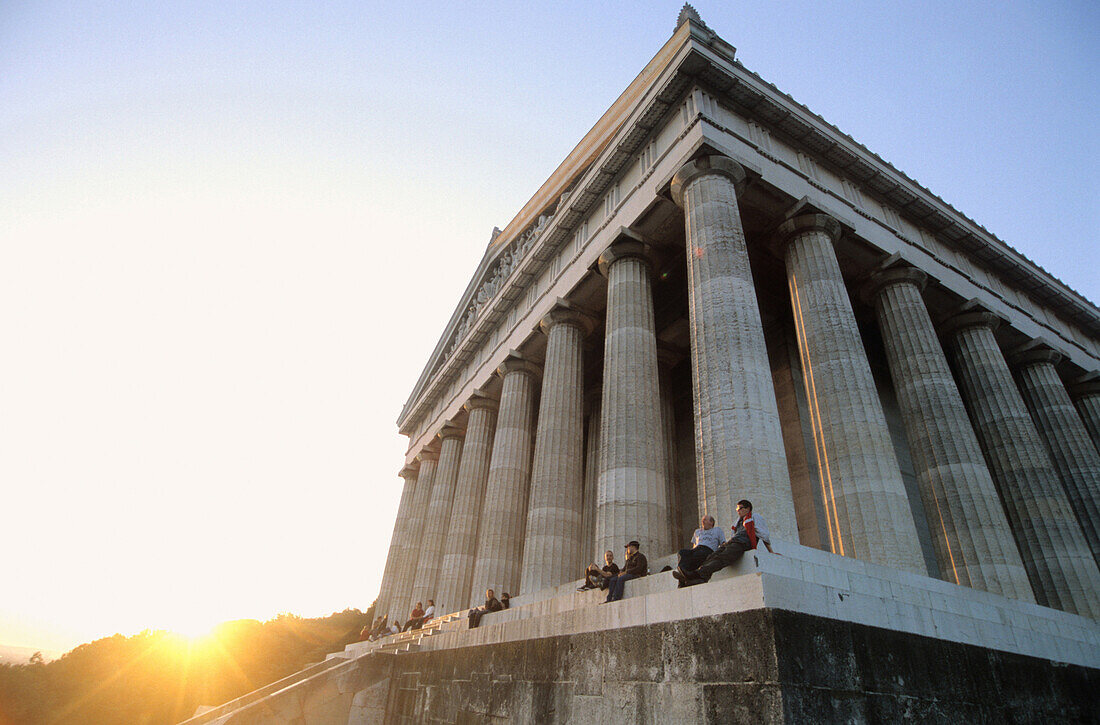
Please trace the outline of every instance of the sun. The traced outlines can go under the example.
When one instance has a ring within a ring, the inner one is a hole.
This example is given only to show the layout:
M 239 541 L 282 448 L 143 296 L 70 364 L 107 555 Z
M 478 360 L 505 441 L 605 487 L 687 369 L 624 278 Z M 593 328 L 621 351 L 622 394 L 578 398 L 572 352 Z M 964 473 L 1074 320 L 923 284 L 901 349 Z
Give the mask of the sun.
M 184 616 L 173 621 L 172 625 L 165 628 L 169 631 L 193 642 L 209 637 L 219 622 L 208 617 L 196 616 Z

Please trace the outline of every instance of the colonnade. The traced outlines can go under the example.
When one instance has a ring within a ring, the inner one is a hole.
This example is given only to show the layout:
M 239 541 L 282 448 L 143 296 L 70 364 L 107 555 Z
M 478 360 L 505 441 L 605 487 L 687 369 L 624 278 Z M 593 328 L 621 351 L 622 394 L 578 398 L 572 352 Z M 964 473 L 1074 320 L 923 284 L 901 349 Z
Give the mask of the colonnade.
M 406 479 L 376 611 L 401 618 L 416 600 L 435 599 L 438 612 L 455 611 L 478 601 L 484 588 L 523 594 L 577 579 L 583 563 L 634 538 L 656 557 L 674 550 L 679 520 L 673 487 L 675 438 L 667 352 L 657 349 L 650 250 L 645 241 L 624 228 L 598 260 L 607 282 L 603 375 L 599 391 L 584 390 L 583 342 L 595 326 L 590 314 L 561 299 L 540 323 L 548 344 L 542 366 L 513 353 L 497 370 L 502 380 L 499 402 L 479 393 L 467 403 L 467 428 L 445 425 L 436 449 L 425 450 L 400 474 Z M 925 272 L 897 263 L 875 270 L 862 290 L 876 314 L 940 574 L 947 581 L 1100 618 L 1100 452 L 1100 388 L 1094 376 L 1066 387 L 1055 368 L 1058 354 L 1038 341 L 1004 355 L 993 333 L 999 320 L 971 302 L 937 327 L 924 301 Z M 698 508 L 730 525 L 737 500 L 748 497 L 767 516 L 774 537 L 796 541 L 795 512 L 778 409 L 738 202 L 745 171 L 728 157 L 710 156 L 690 161 L 674 176 L 670 191 L 685 220 Z M 924 574 L 926 569 L 897 457 L 835 250 L 842 225 L 820 210 L 801 206 L 780 223 L 772 241 L 784 262 L 804 387 L 825 528 L 825 546 L 835 553 Z

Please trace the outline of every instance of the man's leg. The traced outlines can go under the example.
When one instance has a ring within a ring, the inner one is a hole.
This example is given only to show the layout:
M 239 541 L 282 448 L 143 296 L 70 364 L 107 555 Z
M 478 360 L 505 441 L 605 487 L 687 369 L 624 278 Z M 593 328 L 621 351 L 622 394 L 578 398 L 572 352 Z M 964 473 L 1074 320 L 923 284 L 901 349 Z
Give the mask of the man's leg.
M 713 574 L 725 567 L 736 563 L 751 546 L 746 542 L 731 540 L 707 557 L 694 573 L 693 577 L 707 582 Z
M 615 601 L 615 594 L 618 584 L 619 576 L 617 575 L 607 579 L 607 595 L 605 599 L 605 602 Z
M 690 550 L 686 556 L 681 557 L 681 562 L 679 568 L 684 572 L 694 571 L 699 568 L 709 555 L 713 553 L 709 547 L 701 546 Z
M 638 578 L 637 575 L 629 574 L 624 574 L 619 576 L 620 582 L 618 585 L 617 601 L 623 598 L 625 591 L 625 582 L 631 580 Z

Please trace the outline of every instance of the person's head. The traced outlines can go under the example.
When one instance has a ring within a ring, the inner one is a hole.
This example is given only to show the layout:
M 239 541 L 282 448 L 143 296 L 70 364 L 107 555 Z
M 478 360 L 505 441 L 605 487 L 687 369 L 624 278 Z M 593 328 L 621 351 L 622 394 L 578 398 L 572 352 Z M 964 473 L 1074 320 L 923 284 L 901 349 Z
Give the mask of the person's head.
M 605 563 L 609 564 L 613 563 L 614 559 L 613 551 L 607 550 L 605 553 Z
M 430 606 L 434 606 L 434 601 L 433 599 L 429 599 L 428 601 L 428 605 Z
M 490 599 L 494 598 L 494 590 L 492 589 L 487 589 L 485 593 L 485 595 L 486 599 Z
M 736 509 L 739 517 L 743 519 L 752 515 L 752 503 L 745 499 L 738 501 Z
M 638 541 L 630 541 L 625 545 L 626 555 L 629 556 L 633 556 L 640 549 L 640 545 Z
M 713 516 L 708 515 L 704 515 L 701 519 L 701 526 L 704 530 L 708 530 L 714 526 L 716 522 Z
M 501 599 L 504 600 L 508 600 L 511 598 L 510 597 L 509 593 L 505 592 L 501 594 Z

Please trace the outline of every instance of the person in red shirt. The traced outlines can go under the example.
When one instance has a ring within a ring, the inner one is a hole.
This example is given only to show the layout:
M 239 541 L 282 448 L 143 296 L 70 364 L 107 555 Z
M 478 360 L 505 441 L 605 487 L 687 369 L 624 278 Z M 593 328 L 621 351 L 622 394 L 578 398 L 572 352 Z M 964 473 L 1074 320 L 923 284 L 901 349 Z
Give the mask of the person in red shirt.
M 408 631 L 409 629 L 419 625 L 423 619 L 425 614 L 421 602 L 417 602 L 408 619 L 404 625 L 402 631 Z

